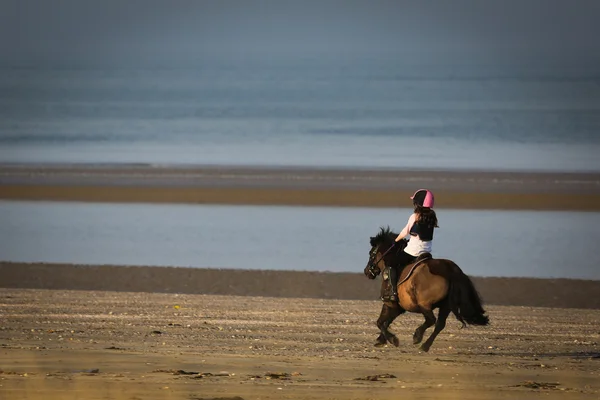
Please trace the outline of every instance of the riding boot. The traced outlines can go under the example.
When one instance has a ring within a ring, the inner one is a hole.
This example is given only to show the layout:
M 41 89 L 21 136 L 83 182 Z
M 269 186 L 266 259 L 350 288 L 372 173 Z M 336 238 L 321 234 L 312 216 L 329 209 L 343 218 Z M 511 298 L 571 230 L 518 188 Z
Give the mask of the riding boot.
M 390 297 L 390 301 L 397 301 L 398 299 L 397 287 L 398 277 L 398 271 L 396 267 L 391 267 L 389 272 L 390 274 L 389 278 L 390 280 L 391 292 Z

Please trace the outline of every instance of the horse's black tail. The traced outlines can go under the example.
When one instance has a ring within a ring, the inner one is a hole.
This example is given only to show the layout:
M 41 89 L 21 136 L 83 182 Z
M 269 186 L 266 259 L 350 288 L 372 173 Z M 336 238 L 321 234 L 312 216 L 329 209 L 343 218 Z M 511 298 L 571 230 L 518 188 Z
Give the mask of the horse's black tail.
M 450 306 L 453 313 L 460 322 L 472 325 L 489 325 L 489 318 L 485 314 L 481 297 L 475 287 L 470 278 L 457 266 L 450 283 Z

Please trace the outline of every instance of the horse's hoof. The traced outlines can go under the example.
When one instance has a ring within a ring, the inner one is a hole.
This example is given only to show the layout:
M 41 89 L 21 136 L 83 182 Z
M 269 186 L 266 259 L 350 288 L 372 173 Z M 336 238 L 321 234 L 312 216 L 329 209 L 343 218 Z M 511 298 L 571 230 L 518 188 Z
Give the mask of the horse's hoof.
M 416 333 L 413 336 L 413 344 L 416 345 L 420 343 L 421 343 L 422 339 L 423 339 L 423 335 L 420 335 Z
M 399 347 L 400 343 L 398 338 L 395 335 L 392 339 L 392 343 L 395 347 Z
M 425 345 L 426 344 L 424 344 L 420 346 L 419 349 L 424 352 L 428 352 L 430 347 Z
M 379 348 L 380 347 L 386 346 L 385 345 L 385 343 L 377 342 L 374 344 L 374 346 Z

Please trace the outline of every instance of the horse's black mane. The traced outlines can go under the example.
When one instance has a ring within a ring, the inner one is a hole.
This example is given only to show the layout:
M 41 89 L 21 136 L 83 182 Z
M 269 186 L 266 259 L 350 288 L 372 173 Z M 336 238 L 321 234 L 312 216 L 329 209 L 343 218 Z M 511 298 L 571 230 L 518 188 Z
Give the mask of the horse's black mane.
M 398 235 L 398 233 L 392 231 L 389 226 L 385 227 L 380 227 L 380 230 L 376 236 L 370 238 L 370 243 L 372 247 L 385 243 L 389 243 L 390 241 L 395 239 Z

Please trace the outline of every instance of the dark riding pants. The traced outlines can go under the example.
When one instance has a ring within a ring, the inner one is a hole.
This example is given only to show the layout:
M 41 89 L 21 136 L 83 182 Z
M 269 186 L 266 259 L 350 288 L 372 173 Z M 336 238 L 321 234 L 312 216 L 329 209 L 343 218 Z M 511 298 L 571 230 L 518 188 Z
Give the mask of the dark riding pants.
M 399 275 L 402 270 L 405 266 L 414 262 L 418 258 L 409 254 L 404 251 L 400 251 L 402 252 L 398 253 L 396 258 L 397 264 L 390 267 L 390 282 L 392 289 L 392 293 L 397 296 L 397 284 Z

